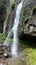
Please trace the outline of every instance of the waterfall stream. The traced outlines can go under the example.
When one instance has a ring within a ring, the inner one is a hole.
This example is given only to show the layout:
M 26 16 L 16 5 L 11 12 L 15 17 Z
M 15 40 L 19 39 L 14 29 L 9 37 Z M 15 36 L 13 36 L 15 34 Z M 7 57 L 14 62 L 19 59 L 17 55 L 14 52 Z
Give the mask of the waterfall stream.
M 21 2 L 18 6 L 17 5 L 16 16 L 14 20 L 14 25 L 12 29 L 13 29 L 13 45 L 11 51 L 12 49 L 12 54 L 17 56 L 17 54 L 18 42 L 17 34 L 19 21 L 21 11 L 22 7 L 22 3 L 24 2 Z
M 4 43 L 4 45 L 10 46 L 9 45 L 10 41 L 9 43 L 8 39 L 11 38 L 12 34 L 13 31 L 13 42 L 11 43 L 13 43 L 11 47 L 11 49 L 12 55 L 17 56 L 18 54 L 17 49 L 18 51 L 18 39 L 17 34 L 19 22 L 21 10 L 22 8 L 23 1 L 21 1 L 18 5 L 16 11 L 16 15 L 14 20 L 14 24 L 13 27 L 8 34 L 8 35 Z

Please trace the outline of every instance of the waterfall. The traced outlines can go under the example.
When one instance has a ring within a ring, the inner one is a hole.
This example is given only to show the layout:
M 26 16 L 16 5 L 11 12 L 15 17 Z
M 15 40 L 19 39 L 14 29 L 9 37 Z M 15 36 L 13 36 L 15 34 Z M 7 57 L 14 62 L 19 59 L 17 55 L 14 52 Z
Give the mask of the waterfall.
M 21 2 L 18 6 L 17 5 L 16 16 L 14 20 L 14 25 L 12 29 L 13 29 L 13 45 L 11 51 L 12 49 L 12 54 L 17 56 L 17 54 L 18 42 L 17 33 L 19 21 L 21 11 L 22 7 L 22 3 L 24 2 Z
M 14 23 L 13 27 L 8 34 L 8 35 L 4 43 L 4 45 L 7 45 L 8 46 L 10 42 L 9 43 L 8 39 L 11 38 L 12 34 L 13 31 L 13 46 L 12 44 L 11 49 L 12 55 L 17 56 L 18 52 L 17 53 L 18 47 L 18 39 L 17 34 L 19 22 L 21 10 L 22 8 L 23 1 L 19 3 L 16 10 L 16 17 L 15 15 Z

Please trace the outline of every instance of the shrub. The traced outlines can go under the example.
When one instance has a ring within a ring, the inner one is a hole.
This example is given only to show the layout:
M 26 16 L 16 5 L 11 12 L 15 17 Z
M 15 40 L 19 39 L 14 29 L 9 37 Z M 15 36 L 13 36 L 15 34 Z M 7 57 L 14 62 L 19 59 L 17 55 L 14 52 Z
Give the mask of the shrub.
M 6 35 L 5 34 L 1 34 L 0 32 L 0 42 L 3 43 L 6 38 Z

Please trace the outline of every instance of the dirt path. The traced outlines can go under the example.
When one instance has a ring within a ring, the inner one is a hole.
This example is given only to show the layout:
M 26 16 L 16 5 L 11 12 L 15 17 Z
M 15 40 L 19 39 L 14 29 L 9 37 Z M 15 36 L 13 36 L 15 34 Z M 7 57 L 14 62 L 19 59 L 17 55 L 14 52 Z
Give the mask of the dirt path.
M 22 61 L 20 58 L 16 57 L 12 57 L 14 58 L 2 59 L 1 57 L 0 61 L 0 65 L 26 65 L 26 64 L 24 60 Z

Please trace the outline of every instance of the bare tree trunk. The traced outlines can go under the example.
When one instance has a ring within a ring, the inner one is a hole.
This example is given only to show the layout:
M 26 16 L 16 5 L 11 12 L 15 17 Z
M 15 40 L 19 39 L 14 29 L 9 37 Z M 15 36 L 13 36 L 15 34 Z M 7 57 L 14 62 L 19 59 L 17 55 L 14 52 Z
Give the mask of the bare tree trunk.
M 11 8 L 12 4 L 14 1 L 15 0 L 10 0 L 9 5 L 8 9 L 7 7 L 6 18 L 4 24 L 3 31 L 4 35 L 6 33 L 6 29 L 8 18 L 11 12 Z

